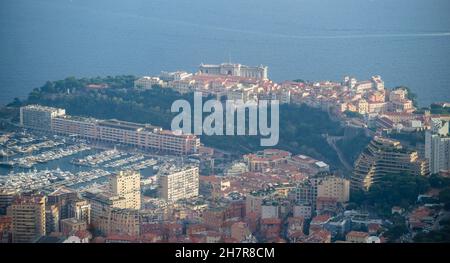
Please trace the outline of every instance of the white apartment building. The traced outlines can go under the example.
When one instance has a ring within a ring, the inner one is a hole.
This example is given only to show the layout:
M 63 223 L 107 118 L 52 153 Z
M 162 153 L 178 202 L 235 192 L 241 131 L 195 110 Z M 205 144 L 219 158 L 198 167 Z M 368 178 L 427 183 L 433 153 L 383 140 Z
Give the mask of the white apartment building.
M 435 119 L 432 119 L 432 125 L 431 130 L 426 131 L 425 140 L 425 158 L 427 158 L 429 162 L 430 173 L 448 172 L 450 169 L 450 145 L 449 124 L 449 120 L 443 120 L 439 118 Z
M 174 81 L 179 81 L 187 78 L 192 76 L 192 73 L 189 73 L 184 71 L 180 71 L 170 72 L 162 71 L 159 77 L 159 79 L 160 79 L 167 82 Z
M 163 85 L 164 82 L 158 77 L 156 77 L 144 76 L 134 81 L 134 88 L 137 89 L 151 89 L 153 85 Z
M 109 177 L 109 182 L 111 193 L 125 199 L 125 208 L 139 210 L 141 207 L 141 202 L 140 179 L 140 173 L 136 171 L 133 171 L 120 171 L 114 174 Z
M 344 203 L 349 201 L 350 191 L 350 181 L 346 179 L 335 176 L 327 176 L 317 183 L 317 197 L 323 197 L 336 199 L 339 202 Z
M 160 196 L 167 201 L 173 202 L 182 199 L 190 198 L 198 196 L 199 192 L 199 168 L 195 166 L 187 166 L 179 169 L 171 170 L 164 171 L 159 177 L 160 191 Z
M 302 217 L 306 219 L 311 218 L 312 214 L 312 206 L 309 204 L 300 204 L 302 203 L 294 205 L 293 210 L 293 216 L 296 217 Z
M 21 108 L 21 122 L 23 126 L 39 130 L 43 130 L 65 135 L 74 135 L 83 138 L 111 143 L 119 143 L 137 147 L 148 150 L 171 153 L 179 155 L 196 154 L 200 145 L 200 140 L 197 136 L 189 134 L 180 134 L 148 124 L 141 124 L 116 120 L 103 120 L 66 115 L 64 109 L 53 108 L 36 105 L 31 105 Z
M 256 100 L 255 87 L 252 85 L 247 86 L 240 84 L 239 84 L 234 87 L 226 91 L 226 95 L 228 100 L 242 100 L 246 102 L 250 100 Z
M 29 105 L 20 108 L 20 125 L 26 128 L 30 128 L 43 131 L 49 131 L 52 129 L 52 125 L 51 121 L 54 117 L 61 116 L 65 116 L 65 110 L 60 108 L 56 108 L 38 105 Z
M 280 208 L 277 202 L 273 201 L 265 201 L 261 206 L 261 219 L 274 218 L 279 218 L 279 212 Z

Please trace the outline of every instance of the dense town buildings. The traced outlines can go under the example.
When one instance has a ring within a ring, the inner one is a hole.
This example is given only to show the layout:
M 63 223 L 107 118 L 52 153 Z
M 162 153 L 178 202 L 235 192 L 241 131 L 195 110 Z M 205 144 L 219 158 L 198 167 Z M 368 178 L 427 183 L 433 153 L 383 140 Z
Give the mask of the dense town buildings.
M 157 77 L 141 77 L 134 82 L 136 91 L 159 87 L 173 89 L 182 93 L 199 91 L 222 98 L 248 100 L 277 99 L 282 103 L 305 104 L 328 111 L 340 120 L 349 121 L 348 112 L 355 112 L 360 121 L 357 126 L 364 128 L 365 132 L 377 134 L 357 160 L 350 180 L 350 172 L 337 171 L 333 165 L 306 155 L 279 149 L 266 149 L 237 156 L 202 146 L 196 136 L 171 132 L 154 126 L 114 120 L 102 120 L 65 115 L 66 110 L 36 105 L 23 106 L 20 110 L 21 125 L 27 128 L 96 141 L 124 144 L 131 148 L 151 150 L 157 154 L 152 174 L 147 177 L 131 168 L 109 173 L 99 186 L 73 190 L 68 187 L 45 189 L 49 195 L 37 202 L 27 201 L 21 206 L 15 199 L 25 198 L 12 190 L 0 189 L 0 214 L 10 212 L 0 216 L 0 242 L 90 242 L 94 232 L 97 237 L 91 242 L 244 242 L 276 242 L 321 243 L 340 242 L 371 243 L 384 242 L 383 231 L 390 226 L 375 214 L 350 208 L 350 190 L 368 189 L 387 174 L 406 173 L 422 176 L 437 172 L 448 173 L 448 119 L 424 113 L 417 113 L 406 89 L 387 90 L 380 76 L 373 76 L 368 81 L 346 76 L 342 82 L 293 82 L 274 83 L 267 78 L 267 67 L 250 67 L 238 64 L 225 63 L 220 65 L 201 65 L 195 75 L 184 71 L 163 72 Z M 405 208 L 393 207 L 393 211 L 407 218 L 407 227 L 414 231 L 431 230 L 438 215 L 429 206 L 420 206 L 405 214 Z M 384 138 L 381 131 L 422 131 L 429 128 L 423 152 L 427 160 L 423 159 L 418 150 L 410 150 L 397 141 Z M 39 227 L 26 233 L 18 225 L 18 221 Z M 175 161 L 174 155 L 191 155 Z M 90 89 L 107 87 L 90 85 Z M 203 169 L 207 163 L 211 169 Z
M 267 67 L 251 67 L 238 64 L 223 63 L 219 65 L 200 65 L 198 72 L 193 74 L 182 71 L 170 72 L 164 72 L 158 77 L 152 77 L 144 76 L 135 81 L 135 87 L 148 88 L 155 85 L 165 88 L 170 88 L 181 93 L 202 92 L 204 96 L 212 95 L 221 98 L 225 97 L 230 100 L 256 101 L 261 100 L 277 100 L 282 104 L 303 104 L 333 112 L 342 117 L 348 112 L 358 113 L 365 117 L 364 123 L 356 123 L 362 127 L 370 125 L 387 123 L 388 128 L 413 129 L 421 129 L 427 125 L 427 120 L 421 115 L 414 114 L 415 106 L 409 97 L 407 89 L 402 87 L 391 90 L 386 88 L 381 76 L 373 76 L 368 80 L 358 80 L 353 77 L 346 76 L 342 82 L 323 81 L 319 82 L 301 82 L 287 81 L 280 83 L 275 83 L 267 78 Z M 402 114 L 409 117 L 408 123 L 391 123 L 396 116 Z
M 83 198 L 85 199 L 90 203 L 91 207 L 91 223 L 96 227 L 99 223 L 101 218 L 104 214 L 109 212 L 112 208 L 119 208 L 126 209 L 126 199 L 113 194 L 109 192 L 85 192 Z
M 283 163 L 287 163 L 287 160 L 291 157 L 291 153 L 284 151 L 273 149 L 266 149 L 266 150 L 252 154 L 244 155 L 243 158 L 246 163 L 247 163 L 249 171 L 254 172 L 260 172 L 268 168 L 273 168 Z
M 78 216 L 77 218 L 88 223 L 86 220 L 88 216 L 92 224 L 98 227 L 102 226 L 102 229 L 110 229 L 105 225 L 105 221 L 109 222 L 112 211 L 119 209 L 125 209 L 139 211 L 141 208 L 141 201 L 140 174 L 139 172 L 127 170 L 128 171 L 120 171 L 109 176 L 108 187 L 107 191 L 85 192 L 83 197 L 89 202 L 89 207 L 82 203 L 75 203 L 71 205 L 78 209 Z M 74 215 L 77 210 L 75 208 Z
M 139 211 L 134 209 L 112 209 L 105 213 L 101 217 L 98 227 L 99 230 L 106 235 L 125 234 L 131 236 L 140 236 L 140 218 Z

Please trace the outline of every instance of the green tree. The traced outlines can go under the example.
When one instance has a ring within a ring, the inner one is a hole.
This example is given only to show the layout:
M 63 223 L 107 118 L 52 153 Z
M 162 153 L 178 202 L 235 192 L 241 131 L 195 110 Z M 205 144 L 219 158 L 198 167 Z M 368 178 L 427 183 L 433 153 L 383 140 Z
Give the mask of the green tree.
M 399 224 L 395 224 L 387 230 L 384 234 L 385 237 L 388 238 L 389 242 L 394 242 L 400 238 L 403 235 L 407 233 L 408 233 L 408 229 L 404 222 Z
M 450 188 L 447 188 L 443 190 L 439 193 L 439 201 L 443 203 L 444 203 L 444 207 L 446 210 L 450 210 Z
M 9 107 L 20 107 L 22 104 L 21 100 L 19 98 L 15 97 L 13 101 L 10 103 L 6 105 Z

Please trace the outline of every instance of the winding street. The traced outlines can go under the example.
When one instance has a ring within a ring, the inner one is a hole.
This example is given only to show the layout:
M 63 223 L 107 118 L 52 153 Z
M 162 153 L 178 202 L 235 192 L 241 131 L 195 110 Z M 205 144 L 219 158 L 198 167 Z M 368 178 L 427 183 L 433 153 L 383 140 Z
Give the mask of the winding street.
M 343 138 L 344 137 L 336 136 L 329 136 L 327 133 L 325 136 L 327 142 L 335 151 L 338 156 L 339 160 L 346 170 L 351 171 L 352 171 L 353 167 L 347 161 L 344 155 L 341 151 L 336 145 L 336 141 Z

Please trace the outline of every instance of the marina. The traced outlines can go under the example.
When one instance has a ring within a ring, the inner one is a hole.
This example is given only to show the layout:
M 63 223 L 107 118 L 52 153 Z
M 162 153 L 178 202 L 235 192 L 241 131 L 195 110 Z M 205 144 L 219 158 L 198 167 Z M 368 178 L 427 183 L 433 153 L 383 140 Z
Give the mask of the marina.
M 36 155 L 31 155 L 23 157 L 13 159 L 13 160 L 0 163 L 1 165 L 12 166 L 16 166 L 24 168 L 30 168 L 39 163 L 45 163 L 51 161 L 60 159 L 64 157 L 70 156 L 83 151 L 90 150 L 90 148 L 86 145 L 83 144 L 79 145 L 73 145 L 62 148 L 57 149 L 43 152 Z
M 116 150 L 107 150 L 91 155 L 85 156 L 84 158 L 74 159 L 70 162 L 73 164 L 82 166 L 95 167 L 109 161 L 119 158 L 125 154 L 122 153 Z
M 103 187 L 107 180 L 106 176 L 120 170 L 135 170 L 140 171 L 143 180 L 154 181 L 153 172 L 157 164 L 168 162 L 163 157 L 153 156 L 138 152 L 110 149 L 89 144 L 85 141 L 76 138 L 56 136 L 42 136 L 38 137 L 32 133 L 19 132 L 0 135 L 0 158 L 0 188 L 11 189 L 16 189 L 20 192 L 41 191 L 52 191 L 62 186 L 79 190 Z
M 5 189 L 16 189 L 20 192 L 26 192 L 38 190 L 51 191 L 63 186 L 78 188 L 73 186 L 79 185 L 83 183 L 87 184 L 110 174 L 110 172 L 101 169 L 97 169 L 87 172 L 87 171 L 75 173 L 58 169 L 53 170 L 40 170 L 42 171 L 33 170 L 29 172 L 20 172 L 16 173 L 12 172 L 5 176 L 0 176 L 0 188 Z
M 152 158 L 148 158 L 143 154 L 131 154 L 123 152 L 114 149 L 112 150 L 107 150 L 94 154 L 86 156 L 82 158 L 74 159 L 70 163 L 79 166 L 93 167 L 99 167 L 110 170 L 121 169 L 125 169 L 140 170 L 148 168 L 156 164 L 158 161 Z

